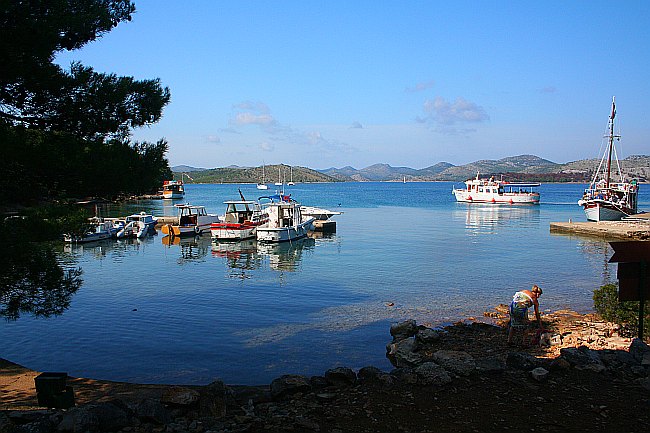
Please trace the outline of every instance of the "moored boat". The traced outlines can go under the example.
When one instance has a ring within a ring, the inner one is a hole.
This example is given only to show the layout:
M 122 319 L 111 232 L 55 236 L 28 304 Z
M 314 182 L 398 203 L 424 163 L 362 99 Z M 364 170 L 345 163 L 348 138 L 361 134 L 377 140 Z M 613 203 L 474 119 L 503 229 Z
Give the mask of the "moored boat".
M 172 180 L 170 181 L 164 181 L 163 186 L 162 194 L 164 199 L 182 199 L 185 194 L 184 188 L 182 180 Z
M 338 215 L 340 215 L 344 212 L 338 211 L 333 211 L 321 208 L 310 206 L 301 206 L 301 212 L 304 217 L 314 217 L 318 221 L 325 221 L 332 217 Z
M 208 214 L 204 206 L 189 205 L 191 204 L 184 204 L 175 205 L 178 210 L 178 222 L 175 224 L 166 224 L 161 227 L 161 231 L 165 234 L 171 236 L 176 236 L 199 235 L 209 230 L 212 223 L 219 222 L 220 218 L 218 215 Z
M 626 181 L 623 176 L 614 143 L 614 139 L 620 140 L 620 135 L 615 135 L 614 128 L 614 121 L 616 113 L 615 98 L 613 98 L 611 112 L 608 122 L 608 132 L 604 137 L 607 141 L 607 145 L 589 187 L 585 190 L 582 198 L 578 201 L 578 205 L 582 206 L 588 221 L 615 221 L 638 213 L 638 181 L 634 179 L 630 181 Z M 619 182 L 612 181 L 612 165 L 613 159 L 617 164 Z
M 257 228 L 262 225 L 268 222 L 268 215 L 260 206 L 257 201 L 243 200 L 235 200 L 225 201 L 226 206 L 226 211 L 221 221 L 212 223 L 210 227 L 212 238 L 215 240 L 220 240 L 237 241 L 251 238 L 255 238 Z
M 123 225 L 116 235 L 117 238 L 130 237 L 134 237 L 141 238 L 152 232 L 158 220 L 152 215 L 143 211 L 138 214 L 134 214 L 127 216 L 123 219 Z
M 534 188 L 539 187 L 540 183 L 512 183 L 502 180 L 495 180 L 493 176 L 488 179 L 481 179 L 477 171 L 476 178 L 465 181 L 466 188 L 462 189 L 453 188 L 452 192 L 458 202 L 477 203 L 518 205 L 523 204 L 539 204 L 540 200 L 540 194 Z
M 267 223 L 257 228 L 256 235 L 258 241 L 263 242 L 275 243 L 293 241 L 307 236 L 308 232 L 313 229 L 314 217 L 302 215 L 300 204 L 285 195 L 274 195 L 276 196 L 260 197 L 259 200 L 266 199 L 270 201 L 264 204 L 263 208 L 266 212 L 269 218 Z
M 89 227 L 82 235 L 70 234 L 64 234 L 64 241 L 70 243 L 84 243 L 109 239 L 114 238 L 121 226 L 116 225 L 114 221 L 97 217 L 89 218 Z
M 262 170 L 262 174 L 261 183 L 260 181 L 257 185 L 257 189 L 262 190 L 268 190 L 268 185 L 266 185 L 265 176 L 265 166 L 263 163 Z

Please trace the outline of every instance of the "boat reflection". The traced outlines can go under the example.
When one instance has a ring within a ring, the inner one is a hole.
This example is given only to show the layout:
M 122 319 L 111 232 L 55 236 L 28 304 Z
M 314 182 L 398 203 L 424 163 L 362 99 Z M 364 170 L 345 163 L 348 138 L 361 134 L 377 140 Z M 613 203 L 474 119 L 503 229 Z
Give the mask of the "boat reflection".
M 210 250 L 211 238 L 207 235 L 204 236 L 198 235 L 196 236 L 185 237 L 173 236 L 166 236 L 162 237 L 161 241 L 163 245 L 169 248 L 180 247 L 180 256 L 178 260 L 179 265 L 190 262 L 203 261 Z
M 251 278 L 252 271 L 260 268 L 262 264 L 262 259 L 257 250 L 257 241 L 253 239 L 234 242 L 223 242 L 213 241 L 212 246 L 212 256 L 224 259 L 229 271 L 227 275 L 230 278 L 246 279 Z
M 117 240 L 113 239 L 108 239 L 99 241 L 95 241 L 87 243 L 67 243 L 63 245 L 63 253 L 75 256 L 89 255 L 98 260 L 102 260 L 106 258 L 110 252 L 112 258 L 117 258 L 126 256 L 127 252 L 134 250 L 142 251 L 150 244 L 154 243 L 153 236 L 157 233 L 153 232 L 152 236 L 140 238 L 122 238 Z
M 305 252 L 313 252 L 316 241 L 312 237 L 307 237 L 296 241 L 277 244 L 268 244 L 258 243 L 257 247 L 260 254 L 268 258 L 270 268 L 279 271 L 294 272 L 299 269 Z
M 457 207 L 453 214 L 454 219 L 464 219 L 466 229 L 477 235 L 486 234 L 497 234 L 500 227 L 510 225 L 516 223 L 518 227 L 531 227 L 539 224 L 540 214 L 540 206 L 518 206 L 504 205 L 482 204 L 472 204 L 458 203 Z

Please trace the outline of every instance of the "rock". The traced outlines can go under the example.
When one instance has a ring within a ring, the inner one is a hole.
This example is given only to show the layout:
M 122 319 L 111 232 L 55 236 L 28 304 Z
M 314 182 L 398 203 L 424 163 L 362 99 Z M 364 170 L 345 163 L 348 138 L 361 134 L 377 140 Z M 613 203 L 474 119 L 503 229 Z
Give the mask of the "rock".
M 441 386 L 450 383 L 452 379 L 444 368 L 434 362 L 425 362 L 413 370 L 417 376 L 417 383 L 424 385 L 430 385 Z
M 270 385 L 271 396 L 275 399 L 281 399 L 287 396 L 301 392 L 307 392 L 311 390 L 311 386 L 309 381 L 306 377 L 299 375 L 284 375 L 273 380 Z
M 200 397 L 199 392 L 193 389 L 182 387 L 170 387 L 172 388 L 165 389 L 161 397 L 161 402 L 165 404 L 170 404 L 182 406 L 189 406 L 194 404 L 198 402 Z
M 0 412 L 0 433 L 11 433 L 13 429 L 13 424 L 9 418 L 10 417 L 3 412 Z
M 506 365 L 505 361 L 498 357 L 488 357 L 476 359 L 476 371 L 483 373 L 500 373 L 506 370 Z
M 166 424 L 172 421 L 172 417 L 166 407 L 159 401 L 151 399 L 143 399 L 137 403 L 134 409 L 135 415 L 143 421 L 146 422 L 151 422 L 159 424 Z
M 394 378 L 390 374 L 386 373 L 375 367 L 369 366 L 371 367 L 364 367 L 360 369 L 357 375 L 358 379 L 361 383 L 372 383 L 379 384 L 386 387 L 391 387 L 394 383 Z
M 538 367 L 530 371 L 530 376 L 535 380 L 539 382 L 543 382 L 547 380 L 548 379 L 549 371 L 541 367 Z
M 509 352 L 506 359 L 506 367 L 517 370 L 524 370 L 529 371 L 537 367 L 539 361 L 535 357 L 527 353 L 519 352 Z
M 356 375 L 354 371 L 349 368 L 343 367 L 337 367 L 337 368 L 326 370 L 325 377 L 329 384 L 338 387 L 343 387 L 351 385 L 355 383 L 356 379 Z
M 125 427 L 130 426 L 133 422 L 133 418 L 130 410 L 120 400 L 114 400 L 109 402 L 93 404 L 89 404 L 72 408 L 64 415 L 62 420 L 58 427 L 58 431 L 63 431 L 84 432 L 88 431 L 95 432 L 105 432 L 118 431 Z
M 391 371 L 390 375 L 396 379 L 397 381 L 402 382 L 406 384 L 414 384 L 418 383 L 418 377 L 413 368 L 407 367 L 400 367 L 402 368 L 397 368 Z
M 313 390 L 319 390 L 325 388 L 329 386 L 329 384 L 326 378 L 322 376 L 312 376 L 309 381 L 311 386 Z
M 394 343 L 389 344 L 387 347 L 387 357 L 394 366 L 399 368 L 402 367 L 411 367 L 423 363 L 423 356 L 415 351 L 415 344 L 413 338 L 406 338 Z
M 320 431 L 320 427 L 318 423 L 302 416 L 298 416 L 295 420 L 296 425 L 301 428 L 309 431 L 313 431 L 317 432 Z
M 420 350 L 425 347 L 430 347 L 436 342 L 440 339 L 440 333 L 437 331 L 429 328 L 419 329 L 415 336 L 415 350 Z
M 639 338 L 632 339 L 629 349 L 629 353 L 635 358 L 638 363 L 642 362 L 646 354 L 650 352 L 650 347 Z
M 636 383 L 647 391 L 650 392 L 650 378 L 641 378 L 639 379 L 638 379 L 634 382 Z
M 417 328 L 416 321 L 410 318 L 409 320 L 391 325 L 390 329 L 390 333 L 393 338 L 393 342 L 397 342 L 404 339 L 414 336 L 417 332 Z
M 551 346 L 557 346 L 561 344 L 562 342 L 561 335 L 547 332 L 546 333 L 542 333 L 540 336 L 540 346 L 550 347 Z
M 566 360 L 562 358 L 555 358 L 550 364 L 549 368 L 553 371 L 565 371 L 570 369 L 571 368 L 571 364 Z
M 456 374 L 460 376 L 468 376 L 476 371 L 476 363 L 474 358 L 468 353 L 459 351 L 443 350 L 439 350 L 433 354 L 433 361 L 448 371 Z
M 227 405 L 230 398 L 232 401 L 232 393 L 222 381 L 216 380 L 201 389 L 199 395 L 199 410 L 202 416 L 208 416 L 217 419 L 219 419 L 225 416 L 227 412 Z
M 577 368 L 583 368 L 590 364 L 594 364 L 604 366 L 597 352 L 585 346 L 581 346 L 577 348 L 572 347 L 566 348 L 561 348 L 560 353 L 561 357 L 565 359 L 573 366 Z M 596 368 L 600 368 L 598 367 L 593 367 L 590 369 Z

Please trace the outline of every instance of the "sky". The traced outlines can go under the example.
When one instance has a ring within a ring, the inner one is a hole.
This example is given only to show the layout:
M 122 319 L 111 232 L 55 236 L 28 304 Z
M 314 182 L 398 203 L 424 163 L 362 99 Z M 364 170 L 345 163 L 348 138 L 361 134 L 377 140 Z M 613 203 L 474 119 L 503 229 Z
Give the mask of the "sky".
M 422 169 L 443 161 L 457 165 L 530 153 L 558 163 L 598 157 L 613 99 L 616 95 L 617 125 L 621 134 L 619 157 L 650 153 L 650 1 L 637 1 L 461 1 L 320 1 L 138 0 L 134 17 L 80 50 L 58 54 L 57 62 L 67 69 L 73 60 L 103 72 L 143 79 L 159 78 L 171 91 L 171 100 L 158 124 L 133 131 L 133 141 L 169 141 L 169 165 L 188 165 L 196 167 L 253 166 L 282 163 L 319 169 L 349 165 L 359 169 L 378 163 Z

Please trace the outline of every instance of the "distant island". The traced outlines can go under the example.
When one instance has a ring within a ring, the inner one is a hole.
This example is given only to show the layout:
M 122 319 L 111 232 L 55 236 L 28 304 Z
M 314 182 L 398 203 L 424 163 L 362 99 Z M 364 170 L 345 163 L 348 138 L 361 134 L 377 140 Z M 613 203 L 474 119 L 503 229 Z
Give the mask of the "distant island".
M 480 172 L 482 176 L 501 176 L 510 181 L 561 182 L 576 182 L 585 183 L 589 182 L 598 163 L 596 159 L 589 159 L 560 164 L 532 155 L 521 155 L 495 160 L 482 160 L 459 166 L 443 162 L 421 169 L 415 169 L 407 167 L 396 167 L 386 164 L 375 164 L 365 168 L 358 169 L 348 166 L 341 168 L 331 168 L 319 170 L 299 166 L 277 165 L 265 166 L 266 183 L 278 182 L 278 172 L 284 182 L 292 181 L 302 183 L 319 182 L 418 181 L 464 181 Z M 209 169 L 181 165 L 172 167 L 176 179 L 183 177 L 197 183 L 256 183 L 262 181 L 262 167 L 243 167 L 233 166 Z M 621 161 L 622 171 L 627 178 L 635 178 L 644 183 L 650 178 L 650 156 L 634 155 Z

